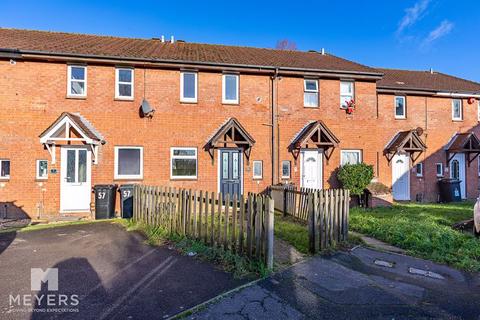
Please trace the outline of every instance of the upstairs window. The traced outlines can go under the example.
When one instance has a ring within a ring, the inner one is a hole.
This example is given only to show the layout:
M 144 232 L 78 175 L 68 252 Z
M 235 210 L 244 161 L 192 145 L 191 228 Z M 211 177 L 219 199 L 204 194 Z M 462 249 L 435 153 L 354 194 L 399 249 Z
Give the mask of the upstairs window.
M 143 179 L 143 147 L 115 147 L 115 158 L 114 158 L 115 176 L 114 174 L 115 179 Z
M 0 179 L 9 179 L 10 177 L 10 160 L 6 159 L 0 159 Z
M 313 80 L 305 79 L 304 82 L 304 106 L 307 107 L 312 107 L 314 108 L 318 107 L 318 99 L 319 101 L 318 92 L 318 82 L 317 80 Z
M 352 81 L 341 81 L 340 84 L 340 104 L 342 108 L 346 108 L 349 101 L 354 100 L 354 82 Z
M 177 148 L 171 148 L 171 179 L 197 179 L 197 148 Z
M 39 180 L 44 180 L 48 178 L 48 161 L 46 160 L 37 160 L 36 163 L 36 179 Z
M 460 99 L 453 99 L 452 102 L 452 120 L 461 120 L 463 119 L 462 100 Z
M 358 164 L 362 162 L 362 154 L 361 150 L 342 150 L 341 153 L 341 166 L 345 165 L 346 164 Z
M 222 94 L 222 103 L 227 104 L 238 104 L 239 102 L 239 77 L 238 75 L 230 74 L 224 74 L 222 78 L 222 83 L 223 87 Z
M 68 65 L 68 71 L 67 80 L 68 78 L 67 87 L 67 96 L 72 97 L 86 97 L 87 93 L 87 66 L 82 66 Z
M 181 72 L 180 87 L 180 101 L 183 102 L 192 103 L 196 103 L 197 101 L 197 73 L 193 72 Z
M 115 88 L 115 98 L 118 99 L 133 100 L 134 96 L 134 74 L 133 69 L 125 68 L 117 68 L 115 71 L 116 83 Z
M 404 96 L 396 96 L 395 99 L 395 118 L 400 119 L 405 119 L 406 117 L 406 108 L 405 104 L 406 100 Z

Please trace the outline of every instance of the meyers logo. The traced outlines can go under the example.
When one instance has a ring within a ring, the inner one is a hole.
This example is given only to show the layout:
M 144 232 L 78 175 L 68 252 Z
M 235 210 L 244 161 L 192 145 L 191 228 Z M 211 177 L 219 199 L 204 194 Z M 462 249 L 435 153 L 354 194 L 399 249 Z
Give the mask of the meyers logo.
M 12 312 L 58 312 L 62 313 L 69 312 L 78 312 L 78 308 L 72 308 L 78 306 L 79 302 L 79 296 L 75 294 L 68 295 L 59 293 L 58 268 L 48 268 L 44 270 L 40 268 L 31 268 L 31 276 L 30 280 L 31 287 L 31 291 L 36 293 L 20 294 L 14 295 L 10 294 L 9 298 L 10 310 Z M 13 307 L 22 307 L 17 310 Z
M 44 271 L 40 268 L 31 268 L 31 291 L 41 291 L 41 283 L 47 283 L 47 287 L 48 291 L 58 291 L 58 268 L 48 268 Z

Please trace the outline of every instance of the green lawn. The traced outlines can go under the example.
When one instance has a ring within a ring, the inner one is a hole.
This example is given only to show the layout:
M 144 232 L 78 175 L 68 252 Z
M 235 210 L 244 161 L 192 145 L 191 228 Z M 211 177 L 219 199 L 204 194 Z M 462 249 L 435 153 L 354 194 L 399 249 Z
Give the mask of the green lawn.
M 399 204 L 389 208 L 366 209 L 357 208 L 351 209 L 350 222 L 351 230 L 365 234 L 386 242 L 404 249 L 410 254 L 470 271 L 480 271 L 480 241 L 472 235 L 453 230 L 450 225 L 460 221 L 472 218 L 474 204 L 470 201 L 456 204 Z
M 275 236 L 280 238 L 291 244 L 293 246 L 300 252 L 305 254 L 309 254 L 309 244 L 308 229 L 306 224 L 299 221 L 291 217 L 283 217 L 282 213 L 277 213 L 275 216 L 274 230 Z

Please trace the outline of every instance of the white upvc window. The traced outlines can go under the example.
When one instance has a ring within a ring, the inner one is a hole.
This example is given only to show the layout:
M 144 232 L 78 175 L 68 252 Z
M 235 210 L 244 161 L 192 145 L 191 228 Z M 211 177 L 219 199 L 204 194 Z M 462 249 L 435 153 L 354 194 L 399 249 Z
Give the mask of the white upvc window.
M 43 160 L 36 160 L 36 179 L 39 180 L 44 180 L 48 179 L 48 162 L 49 161 L 41 159 Z
M 6 180 L 10 179 L 10 160 L 8 159 L 0 159 L 0 179 Z
M 345 165 L 346 164 L 358 164 L 362 162 L 362 151 L 360 150 L 341 150 L 341 166 Z
M 423 177 L 423 163 L 420 163 L 416 164 L 416 176 L 419 177 Z
M 171 175 L 170 173 L 171 179 L 197 179 L 198 164 L 197 163 L 197 149 L 188 147 L 171 147 Z
M 87 96 L 87 67 L 80 65 L 68 65 L 67 78 L 67 97 L 78 97 L 82 98 Z
M 291 177 L 291 162 L 287 160 L 283 160 L 285 161 L 282 161 L 282 179 L 290 179 Z
M 452 102 L 452 120 L 457 120 L 455 121 L 463 120 L 463 111 L 462 100 L 460 99 L 453 99 Z
M 439 177 L 443 177 L 444 173 L 443 172 L 443 163 L 436 163 L 436 176 Z
M 263 177 L 263 161 L 259 160 L 255 160 L 254 162 L 253 160 L 253 179 L 262 179 Z
M 197 102 L 197 96 L 198 80 L 197 82 L 198 77 L 196 72 L 185 72 L 180 72 L 180 102 L 195 103 Z
M 238 104 L 239 102 L 239 75 L 233 74 L 223 74 L 222 77 L 222 103 L 225 104 Z
M 398 119 L 405 119 L 406 117 L 406 100 L 405 96 L 395 96 L 395 101 L 394 99 L 395 105 L 395 118 Z
M 347 103 L 355 99 L 354 94 L 354 82 L 352 81 L 341 81 L 340 84 L 340 104 L 341 108 L 345 108 L 347 107 Z
M 114 179 L 129 179 L 134 180 L 143 179 L 143 147 L 133 146 L 115 146 L 114 151 L 115 151 L 114 164 Z
M 309 79 L 304 79 L 304 106 L 314 108 L 318 107 L 319 98 L 318 81 L 319 80 Z
M 115 98 L 123 100 L 134 100 L 134 70 L 130 68 L 115 68 Z
M 480 121 L 480 101 L 479 99 L 477 109 L 477 113 L 478 121 Z

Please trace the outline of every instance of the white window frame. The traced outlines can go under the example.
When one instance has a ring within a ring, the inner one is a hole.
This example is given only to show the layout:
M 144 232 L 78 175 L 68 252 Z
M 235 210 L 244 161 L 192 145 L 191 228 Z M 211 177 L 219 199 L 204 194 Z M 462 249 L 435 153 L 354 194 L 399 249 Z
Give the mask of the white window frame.
M 480 121 L 480 100 L 477 101 L 478 106 L 477 109 L 477 113 L 478 121 Z
M 444 175 L 443 163 L 436 163 L 436 176 L 439 177 L 443 177 Z M 438 172 L 438 168 L 440 168 L 440 173 Z
M 122 100 L 134 100 L 134 70 L 133 68 L 121 67 L 117 67 L 119 68 L 115 68 L 115 99 Z M 131 96 L 121 96 L 119 86 L 120 88 L 120 84 L 126 84 L 131 86 Z M 120 81 L 120 76 L 119 78 L 120 71 L 130 71 L 131 73 L 131 82 L 126 82 Z
M 263 161 L 261 160 L 254 160 L 252 163 L 252 169 L 253 179 L 254 179 L 258 180 L 263 179 Z M 255 164 L 259 164 L 258 163 L 260 164 L 260 168 L 261 172 L 260 175 L 255 175 Z
M 36 165 L 36 179 L 39 180 L 47 180 L 48 178 L 48 160 L 44 159 L 39 159 L 35 161 Z M 39 165 L 39 164 L 42 160 L 43 161 L 47 162 L 47 172 L 46 176 L 40 176 Z
M 180 74 L 180 100 L 181 102 L 192 103 L 197 103 L 198 93 L 198 74 L 197 72 L 189 71 L 182 71 Z M 192 74 L 194 75 L 195 83 L 195 96 L 194 98 L 184 97 L 184 75 L 186 75 L 187 74 Z
M 144 159 L 143 152 L 144 152 L 143 147 L 139 146 L 115 146 L 114 149 L 114 179 L 121 180 L 138 180 L 143 179 L 143 165 L 144 167 L 143 160 Z M 118 174 L 118 164 L 119 160 L 118 158 L 120 149 L 136 149 L 140 150 L 140 174 L 136 175 L 132 175 Z
M 455 121 L 462 121 L 463 119 L 463 103 L 462 99 L 452 99 L 452 120 Z M 455 101 L 460 101 L 460 117 L 455 117 Z
M 309 108 L 318 108 L 319 106 L 319 83 L 317 79 L 304 79 L 304 107 Z M 305 97 L 305 93 L 316 93 L 317 96 L 316 103 L 314 106 L 308 105 L 306 104 Z M 307 87 L 307 83 L 308 81 L 312 81 L 315 82 L 316 86 L 316 89 L 314 90 L 308 90 Z
M 283 160 L 282 163 L 282 168 L 281 166 L 282 172 L 281 178 L 284 179 L 290 179 L 291 177 L 291 161 L 289 160 Z M 283 174 L 283 167 L 285 163 L 288 163 L 288 176 Z
M 170 150 L 170 179 L 175 180 L 194 180 L 198 178 L 198 151 L 196 147 L 171 147 Z M 173 173 L 173 160 L 175 159 L 195 159 L 196 163 L 196 174 L 193 176 L 174 176 Z M 196 155 L 192 156 L 178 155 L 174 156 L 174 150 L 194 150 Z
M 351 153 L 358 153 L 359 155 L 359 163 L 363 163 L 362 150 L 358 149 L 343 149 L 345 150 L 341 150 L 340 159 L 340 165 L 343 166 L 344 153 L 348 152 Z
M 0 159 L 0 172 L 1 174 L 1 169 L 3 161 L 4 162 L 9 162 L 10 164 L 10 174 L 6 176 L 1 176 L 0 174 L 0 180 L 9 180 L 11 176 L 11 163 L 10 159 Z
M 342 93 L 342 84 L 347 83 L 351 83 L 351 87 L 352 89 L 351 94 L 347 94 L 352 97 L 350 98 L 355 101 L 355 81 L 351 80 L 343 80 L 341 81 L 340 82 L 340 108 L 345 109 L 346 107 L 346 103 L 344 99 L 342 97 L 348 95 Z
M 395 96 L 394 99 L 394 114 L 396 119 L 406 119 L 406 97 L 404 96 Z M 403 115 L 397 115 L 397 99 L 402 99 L 403 101 Z
M 423 177 L 424 167 L 424 166 L 423 162 L 419 162 L 421 163 L 417 163 L 415 167 L 416 169 L 416 176 L 419 177 Z M 420 172 L 418 171 L 419 165 L 421 169 Z
M 239 104 L 239 76 L 240 75 L 236 74 L 227 73 L 222 75 L 222 103 L 225 104 Z M 226 99 L 226 77 L 228 76 L 232 76 L 236 77 L 236 95 L 237 99 L 232 100 Z
M 67 68 L 67 97 L 78 98 L 85 98 L 87 95 L 87 84 L 88 70 L 87 66 L 83 65 L 68 65 Z M 83 68 L 85 76 L 84 80 L 72 80 L 71 75 L 72 68 Z M 84 93 L 82 94 L 78 94 L 72 93 L 71 88 L 71 83 L 74 82 L 83 82 L 84 84 Z

